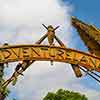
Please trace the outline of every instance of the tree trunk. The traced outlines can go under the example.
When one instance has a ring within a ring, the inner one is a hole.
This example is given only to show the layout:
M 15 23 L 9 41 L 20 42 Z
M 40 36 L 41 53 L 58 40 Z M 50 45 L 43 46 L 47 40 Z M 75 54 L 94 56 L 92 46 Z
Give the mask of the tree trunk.
M 5 98 L 5 97 L 1 92 L 0 94 L 0 100 L 4 100 Z
M 0 63 L 0 88 L 2 88 L 1 84 L 2 84 L 4 72 L 4 64 L 2 63 Z M 4 100 L 5 99 L 5 95 L 3 95 L 3 92 L 2 94 L 0 90 L 0 100 Z

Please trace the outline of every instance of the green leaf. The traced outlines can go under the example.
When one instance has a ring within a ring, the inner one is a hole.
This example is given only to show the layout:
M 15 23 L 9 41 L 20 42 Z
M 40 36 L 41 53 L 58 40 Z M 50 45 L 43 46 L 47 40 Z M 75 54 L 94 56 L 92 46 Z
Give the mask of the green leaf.
M 55 93 L 50 92 L 42 99 L 45 100 L 89 100 L 84 96 L 86 95 L 81 95 L 80 93 L 66 90 L 60 89 Z

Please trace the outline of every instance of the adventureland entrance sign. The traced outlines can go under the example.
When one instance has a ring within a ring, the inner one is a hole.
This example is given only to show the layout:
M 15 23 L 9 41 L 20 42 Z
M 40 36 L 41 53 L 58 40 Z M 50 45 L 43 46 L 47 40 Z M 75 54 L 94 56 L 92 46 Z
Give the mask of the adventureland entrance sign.
M 47 61 L 51 61 L 51 60 L 53 61 L 64 62 L 72 64 L 77 64 L 83 66 L 88 69 L 99 69 L 100 71 L 100 58 L 80 51 L 72 50 L 74 49 L 65 48 L 57 46 L 37 45 L 18 45 L 14 46 L 9 46 L 1 47 L 0 50 L 0 63 L 12 62 L 24 60 L 36 60 L 43 61 L 43 60 Z

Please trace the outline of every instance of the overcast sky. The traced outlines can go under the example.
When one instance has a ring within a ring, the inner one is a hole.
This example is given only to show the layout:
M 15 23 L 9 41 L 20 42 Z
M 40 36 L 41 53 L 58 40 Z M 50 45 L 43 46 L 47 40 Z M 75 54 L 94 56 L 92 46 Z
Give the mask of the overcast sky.
M 2 43 L 7 42 L 10 44 L 22 44 L 35 43 L 42 35 L 46 33 L 46 31 L 41 24 L 43 23 L 47 25 L 51 24 L 55 27 L 59 25 L 61 27 L 57 30 L 56 35 L 64 42 L 66 46 L 71 47 L 76 47 L 78 46 L 71 41 L 76 39 L 72 37 L 72 32 L 70 24 L 70 16 L 73 11 L 74 7 L 68 3 L 67 2 L 65 6 L 59 1 L 61 0 L 0 0 L 0 44 L 4 44 Z M 70 65 L 70 64 L 59 63 L 55 63 L 55 61 L 53 66 L 50 65 L 50 62 L 38 62 L 38 61 L 33 64 L 30 67 L 24 74 L 24 77 L 20 77 L 15 87 L 9 86 L 11 92 L 7 99 L 5 100 L 10 100 L 14 97 L 18 100 L 40 100 L 46 95 L 48 91 L 55 91 L 60 88 L 77 91 L 87 95 L 86 96 L 90 99 L 88 100 L 99 100 L 100 94 L 99 95 L 100 88 L 96 88 L 100 85 L 88 76 L 84 76 L 83 78 L 79 79 L 75 77 Z M 17 63 L 11 63 L 13 64 L 9 64 L 9 68 L 6 69 L 5 72 L 7 76 L 11 75 L 11 73 L 14 69 L 15 64 Z M 84 46 L 83 43 L 82 46 Z M 91 87 L 95 86 L 94 87 L 94 88 Z M 88 83 L 89 85 L 86 84 Z

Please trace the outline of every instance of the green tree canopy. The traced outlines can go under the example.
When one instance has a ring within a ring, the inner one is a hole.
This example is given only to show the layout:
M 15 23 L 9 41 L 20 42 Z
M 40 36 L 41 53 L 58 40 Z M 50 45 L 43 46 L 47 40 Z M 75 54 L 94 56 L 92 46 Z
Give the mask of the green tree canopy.
M 66 90 L 60 89 L 55 93 L 49 92 L 48 93 L 43 99 L 44 100 L 88 100 L 86 96 L 85 95 L 81 95 L 80 93 Z

